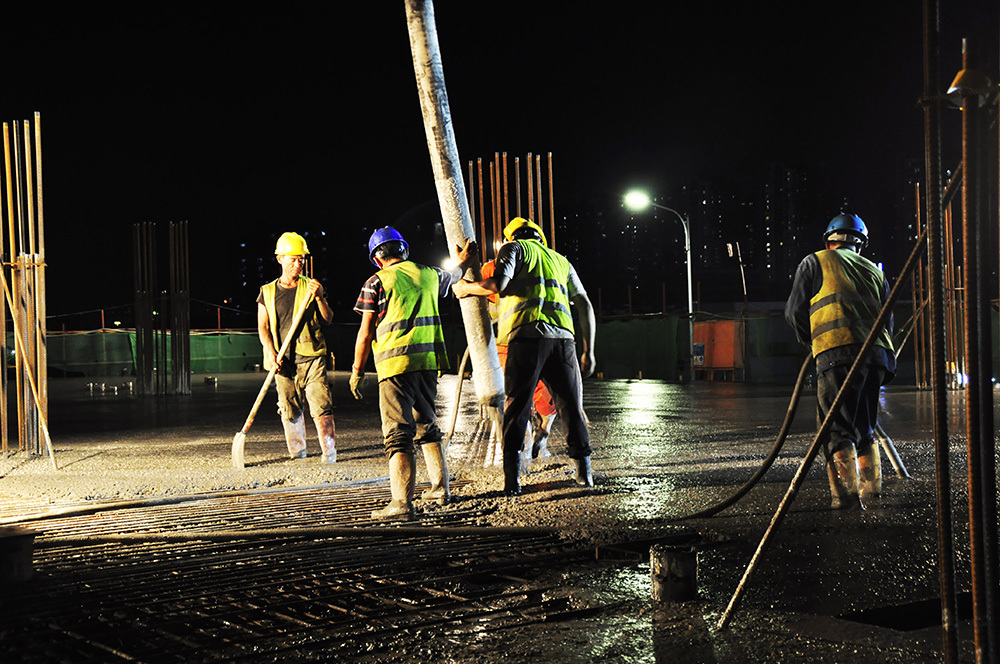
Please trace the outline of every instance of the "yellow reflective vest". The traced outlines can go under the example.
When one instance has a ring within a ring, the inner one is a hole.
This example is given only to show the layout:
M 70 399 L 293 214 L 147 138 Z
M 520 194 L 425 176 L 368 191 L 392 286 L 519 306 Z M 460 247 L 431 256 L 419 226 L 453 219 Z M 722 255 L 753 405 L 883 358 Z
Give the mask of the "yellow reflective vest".
M 294 345 L 294 354 L 302 356 L 313 357 L 324 356 L 327 352 L 327 346 L 321 330 L 323 321 L 315 304 L 311 304 L 312 313 L 307 312 L 304 318 L 304 323 Z M 270 331 L 275 350 L 279 350 L 284 340 L 279 338 L 279 329 L 276 312 L 275 303 L 277 280 L 262 286 L 261 290 L 265 308 L 267 312 Z M 307 296 L 308 279 L 299 276 L 297 285 L 292 316 L 298 311 L 303 304 Z
M 567 288 L 570 266 L 568 260 L 560 254 L 547 248 L 538 240 L 518 240 L 523 252 L 523 263 L 503 291 L 500 297 L 497 344 L 508 345 L 513 332 L 517 327 L 536 321 L 540 321 L 563 328 L 573 333 L 574 329 Z
M 386 313 L 377 326 L 372 347 L 377 374 L 380 381 L 393 376 L 413 371 L 446 369 L 448 364 L 439 314 L 438 299 L 440 284 L 438 272 L 432 268 L 418 265 L 410 261 L 401 261 L 388 266 L 377 272 L 386 296 Z
M 813 356 L 817 357 L 822 352 L 845 345 L 864 343 L 881 309 L 884 295 L 884 277 L 881 271 L 869 260 L 850 250 L 827 250 L 815 252 L 822 272 L 822 283 L 819 291 L 810 299 L 810 322 Z M 884 326 L 875 343 L 892 352 L 893 348 L 889 334 Z

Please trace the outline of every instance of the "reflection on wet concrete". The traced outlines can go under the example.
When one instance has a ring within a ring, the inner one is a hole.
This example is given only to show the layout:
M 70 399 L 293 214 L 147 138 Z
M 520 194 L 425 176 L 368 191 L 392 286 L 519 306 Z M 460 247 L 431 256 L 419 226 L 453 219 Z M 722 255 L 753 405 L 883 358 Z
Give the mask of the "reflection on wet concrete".
M 719 502 L 749 478 L 772 445 L 788 406 L 792 386 L 727 383 L 670 384 L 659 381 L 586 381 L 584 406 L 591 423 L 597 489 L 583 492 L 572 486 L 559 420 L 551 444 L 555 457 L 532 467 L 521 499 L 502 501 L 478 493 L 458 496 L 466 504 L 489 506 L 491 523 L 552 526 L 599 544 L 633 542 L 693 529 L 720 544 L 699 550 L 699 596 L 692 603 L 656 604 L 650 600 L 649 561 L 600 561 L 559 574 L 560 593 L 550 598 L 556 621 L 497 634 L 484 627 L 477 636 L 483 656 L 458 661 L 485 661 L 501 647 L 516 661 L 729 662 L 865 661 L 908 662 L 938 659 L 936 626 L 888 626 L 862 616 L 934 601 L 937 589 L 931 395 L 895 386 L 883 395 L 883 423 L 914 479 L 897 479 L 886 462 L 884 496 L 864 513 L 830 512 L 824 470 L 816 463 L 763 561 L 729 630 L 714 627 L 791 479 L 815 429 L 814 393 L 806 391 L 781 456 L 765 477 L 743 500 L 712 518 L 678 522 L 674 519 Z M 50 420 L 54 439 L 62 450 L 74 439 L 169 441 L 172 446 L 230 440 L 241 424 L 264 374 L 222 375 L 213 384 L 192 380 L 192 397 L 141 398 L 129 393 L 88 392 L 85 381 L 53 381 Z M 383 472 L 375 398 L 356 403 L 347 393 L 346 374 L 336 373 L 334 379 L 339 434 L 343 435 L 343 471 L 356 478 Z M 448 457 L 458 478 L 497 473 L 497 441 L 471 437 L 478 425 L 478 408 L 468 383 L 458 406 L 458 424 Z M 279 426 L 267 400 L 254 430 L 268 442 L 251 449 L 256 466 L 281 468 Z M 961 482 L 955 483 L 958 569 L 968 568 L 967 539 Z M 441 420 L 449 421 L 457 377 L 443 376 L 438 390 Z M 949 394 L 949 412 L 961 418 L 962 394 Z M 953 454 L 956 476 L 962 477 L 964 449 L 957 443 Z M 371 461 L 371 468 L 350 464 Z

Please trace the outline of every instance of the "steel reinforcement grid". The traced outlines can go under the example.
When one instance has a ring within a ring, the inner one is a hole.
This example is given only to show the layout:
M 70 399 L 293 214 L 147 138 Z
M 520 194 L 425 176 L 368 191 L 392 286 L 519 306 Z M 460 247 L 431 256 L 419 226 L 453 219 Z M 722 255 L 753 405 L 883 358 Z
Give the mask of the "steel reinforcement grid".
M 93 662 L 381 661 L 400 647 L 400 636 L 418 631 L 462 639 L 462 634 L 545 621 L 564 608 L 537 579 L 541 570 L 594 554 L 541 529 L 482 527 L 484 507 L 463 509 L 460 504 L 424 512 L 416 522 L 392 526 L 374 524 L 368 514 L 389 499 L 385 487 L 351 487 L 212 497 L 177 503 L 92 511 L 22 521 L 17 525 L 36 530 L 33 579 L 0 589 L 0 635 L 4 656 L 19 662 Z

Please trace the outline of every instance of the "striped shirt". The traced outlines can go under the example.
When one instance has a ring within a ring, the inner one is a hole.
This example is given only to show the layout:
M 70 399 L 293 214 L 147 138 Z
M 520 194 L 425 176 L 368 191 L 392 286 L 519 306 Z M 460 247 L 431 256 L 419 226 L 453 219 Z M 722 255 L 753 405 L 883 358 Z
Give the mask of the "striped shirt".
M 384 318 L 386 312 L 387 296 L 377 272 L 369 278 L 363 286 L 353 310 L 361 314 L 368 312 L 374 312 L 376 325 Z M 460 274 L 454 274 L 437 267 L 431 267 L 438 272 L 439 282 L 439 298 L 447 296 L 450 291 L 451 285 L 460 279 Z

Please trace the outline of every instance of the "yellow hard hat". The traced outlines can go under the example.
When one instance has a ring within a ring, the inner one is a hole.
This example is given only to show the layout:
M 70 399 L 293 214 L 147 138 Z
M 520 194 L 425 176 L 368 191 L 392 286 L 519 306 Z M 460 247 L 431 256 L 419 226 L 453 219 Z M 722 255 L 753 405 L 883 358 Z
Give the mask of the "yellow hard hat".
M 305 240 L 302 236 L 294 232 L 285 232 L 278 238 L 275 249 L 275 254 L 280 255 L 291 255 L 304 256 L 310 253 Z
M 542 244 L 547 247 L 547 242 L 542 228 L 536 223 L 530 220 L 519 217 L 514 217 L 507 225 L 504 229 L 504 236 L 509 241 L 514 239 L 514 234 L 519 230 L 526 227 L 536 232 L 541 240 Z

